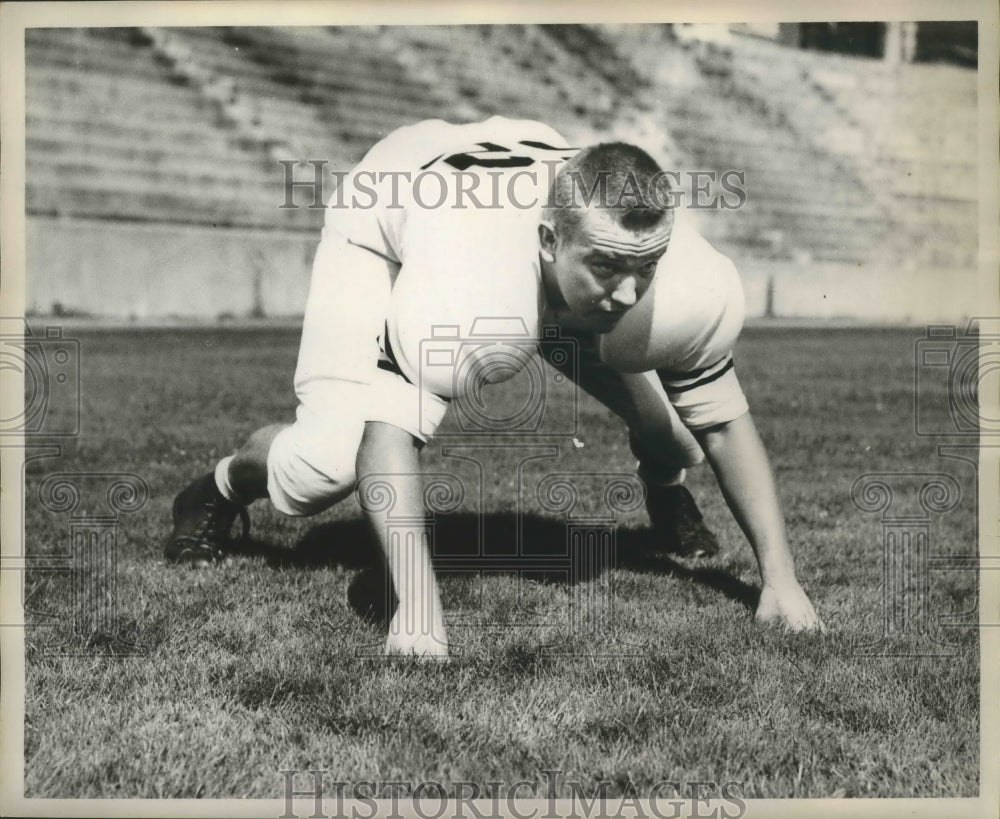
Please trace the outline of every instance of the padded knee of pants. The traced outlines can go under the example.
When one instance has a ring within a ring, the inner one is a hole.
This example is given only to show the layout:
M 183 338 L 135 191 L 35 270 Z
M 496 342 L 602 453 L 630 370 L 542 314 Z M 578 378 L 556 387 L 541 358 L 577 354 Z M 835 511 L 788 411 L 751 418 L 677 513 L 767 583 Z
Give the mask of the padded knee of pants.
M 364 431 L 364 421 L 340 418 L 322 427 L 298 421 L 281 432 L 275 437 L 268 454 L 268 493 L 275 508 L 288 515 L 301 516 L 313 515 L 323 511 L 349 495 L 356 486 L 356 462 L 358 450 Z

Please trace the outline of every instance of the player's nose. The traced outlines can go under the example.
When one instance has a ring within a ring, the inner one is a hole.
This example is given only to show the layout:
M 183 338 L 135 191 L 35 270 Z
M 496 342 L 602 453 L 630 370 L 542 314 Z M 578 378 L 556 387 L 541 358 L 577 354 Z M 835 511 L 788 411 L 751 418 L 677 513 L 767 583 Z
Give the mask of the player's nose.
M 637 292 L 636 281 L 633 276 L 626 276 L 621 281 L 615 290 L 612 294 L 611 298 L 616 307 L 622 309 L 631 307 L 637 302 Z

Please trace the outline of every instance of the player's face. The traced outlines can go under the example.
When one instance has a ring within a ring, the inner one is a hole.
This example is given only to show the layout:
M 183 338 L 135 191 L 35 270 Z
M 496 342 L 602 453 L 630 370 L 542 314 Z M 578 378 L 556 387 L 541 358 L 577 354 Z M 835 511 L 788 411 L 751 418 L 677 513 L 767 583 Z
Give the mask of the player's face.
M 547 281 L 549 300 L 561 321 L 576 328 L 599 332 L 609 332 L 629 309 L 634 306 L 650 286 L 659 261 L 666 251 L 672 227 L 672 218 L 650 230 L 636 232 L 618 225 L 609 214 L 599 209 L 588 209 L 569 236 L 556 235 L 554 228 L 547 243 L 544 226 L 542 231 L 543 261 L 549 261 Z

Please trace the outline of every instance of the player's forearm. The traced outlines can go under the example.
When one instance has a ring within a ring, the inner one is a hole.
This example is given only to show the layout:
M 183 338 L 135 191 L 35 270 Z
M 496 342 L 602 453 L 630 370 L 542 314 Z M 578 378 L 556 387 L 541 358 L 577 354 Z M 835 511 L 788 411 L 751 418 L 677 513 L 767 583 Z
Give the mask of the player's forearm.
M 796 582 L 794 567 L 774 478 L 766 452 L 751 416 L 747 413 L 731 422 L 701 432 L 698 436 L 728 504 L 755 552 L 764 585 L 779 586 Z
M 423 482 L 420 470 L 418 444 L 410 434 L 388 424 L 371 422 L 366 425 L 366 432 L 359 452 L 357 469 L 361 501 L 386 560 L 399 603 L 398 611 L 403 619 L 418 626 L 426 622 L 426 631 L 430 632 L 434 620 L 440 618 L 441 607 L 428 548 L 424 538 Z M 390 538 L 390 513 L 400 537 Z M 382 502 L 385 490 L 393 494 L 394 502 L 388 505 Z

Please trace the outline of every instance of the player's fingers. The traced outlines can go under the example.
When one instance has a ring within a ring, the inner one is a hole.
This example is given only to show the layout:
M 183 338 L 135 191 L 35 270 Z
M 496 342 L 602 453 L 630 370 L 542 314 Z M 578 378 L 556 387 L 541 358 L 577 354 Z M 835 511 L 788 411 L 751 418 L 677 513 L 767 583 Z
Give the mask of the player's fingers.
M 390 633 L 387 638 L 384 651 L 387 656 L 405 657 L 420 660 L 430 660 L 445 661 L 449 659 L 449 650 L 447 641 L 439 639 L 432 635 L 421 635 L 399 634 Z
M 825 624 L 822 619 L 817 613 L 812 603 L 807 601 L 808 614 L 810 622 L 808 628 L 811 630 L 816 630 L 820 633 L 826 633 L 827 629 Z
M 792 605 L 777 606 L 759 610 L 756 618 L 761 622 L 781 623 L 785 629 L 793 632 L 818 631 L 822 633 L 826 631 L 825 626 L 808 599 L 797 601 Z
M 803 619 L 803 624 L 801 630 L 812 631 L 816 631 L 820 633 L 826 633 L 827 629 L 823 621 L 816 613 L 811 604 Z

